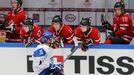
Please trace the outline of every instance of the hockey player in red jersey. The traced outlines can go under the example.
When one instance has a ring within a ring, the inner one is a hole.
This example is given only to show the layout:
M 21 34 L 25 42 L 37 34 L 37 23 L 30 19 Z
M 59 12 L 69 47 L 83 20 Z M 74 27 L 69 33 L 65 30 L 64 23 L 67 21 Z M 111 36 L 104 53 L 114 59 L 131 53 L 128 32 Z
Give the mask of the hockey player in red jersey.
M 132 18 L 131 20 L 131 18 L 128 14 L 128 13 L 125 12 L 125 5 L 121 2 L 117 2 L 114 6 L 115 12 L 114 19 L 113 17 L 114 23 L 112 26 L 108 21 L 105 21 L 102 23 L 103 27 L 107 29 L 112 31 L 111 35 L 107 37 L 107 41 L 106 39 L 105 44 L 129 44 L 132 39 L 133 35 Z
M 6 18 L 5 14 L 1 13 L 0 14 L 0 30 L 4 30 L 6 28 L 4 27 L 6 23 Z
M 61 42 L 62 40 L 64 44 L 69 44 L 73 43 L 73 38 L 74 34 L 72 29 L 69 25 L 65 24 L 62 23 L 62 20 L 60 16 L 58 15 L 54 16 L 54 17 L 52 21 L 52 24 L 49 29 L 48 31 L 53 33 L 54 35 L 53 39 L 54 37 L 54 41 L 55 39 L 57 43 L 58 41 L 59 44 L 63 43 Z
M 39 44 L 43 43 L 42 42 L 42 32 L 43 34 L 41 27 L 40 27 L 37 25 L 33 24 L 33 19 L 29 18 L 28 18 L 24 20 L 23 25 L 23 26 L 20 30 L 20 36 L 22 40 L 22 41 L 25 45 L 26 47 L 29 46 L 34 43 Z
M 21 21 L 22 23 L 27 16 L 27 13 L 21 9 L 22 4 L 22 0 L 11 0 L 11 5 L 12 9 L 6 16 L 7 25 L 5 26 L 7 35 L 6 36 L 7 39 L 5 40 L 8 42 L 20 42 L 21 41 L 19 33 L 20 33 L 20 29 L 22 25 L 21 26 Z
M 98 29 L 94 27 L 91 27 L 91 23 L 89 18 L 82 18 L 82 21 L 80 22 L 80 26 L 79 26 L 75 29 L 75 33 L 74 31 L 76 38 L 77 36 L 78 42 L 79 43 L 81 44 L 81 49 L 84 51 L 86 51 L 88 46 L 89 45 L 93 44 L 96 45 L 100 43 L 100 34 Z

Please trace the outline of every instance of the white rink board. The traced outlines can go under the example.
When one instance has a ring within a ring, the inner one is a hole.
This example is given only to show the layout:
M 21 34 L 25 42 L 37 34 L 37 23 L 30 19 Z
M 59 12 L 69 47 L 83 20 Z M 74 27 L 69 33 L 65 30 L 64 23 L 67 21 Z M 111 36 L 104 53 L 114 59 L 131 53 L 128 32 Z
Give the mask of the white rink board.
M 27 63 L 26 60 L 27 62 L 26 58 L 27 52 L 24 48 L 1 48 L 0 46 L 0 75 L 27 75 L 27 68 L 26 67 Z
M 131 67 L 134 68 L 134 49 L 130 48 L 126 49 L 107 49 L 101 48 L 99 49 L 95 48 L 91 48 L 86 52 L 84 52 L 79 49 L 72 55 L 71 59 L 67 60 L 64 65 L 64 69 L 65 75 L 104 75 L 99 70 L 98 72 L 98 68 L 102 68 L 102 71 L 107 72 L 105 71 L 110 71 L 111 73 L 105 75 L 122 75 L 119 71 L 115 70 L 118 68 L 122 70 L 123 72 L 127 72 Z M 1 58 L 0 67 L 0 75 L 34 75 L 33 72 L 27 72 L 27 61 L 26 57 L 27 58 L 28 55 L 32 55 L 34 48 L 27 48 L 21 47 L 23 48 L 13 47 L 15 48 L 11 47 L 6 48 L 0 47 L 0 60 Z M 54 50 L 54 56 L 64 56 L 64 60 L 70 53 L 70 48 L 60 48 L 62 49 L 58 49 Z M 119 62 L 127 66 L 125 67 L 121 66 L 121 64 L 117 64 L 117 62 Z M 114 67 L 110 67 L 110 70 L 109 67 L 104 63 L 108 63 L 106 64 L 110 65 Z M 130 75 L 133 75 L 134 73 L 134 72 L 130 72 Z M 27 59 L 32 62 L 32 58 Z M 95 66 L 93 66 L 91 68 L 91 64 Z M 114 69 L 112 72 L 111 69 Z M 122 60 L 122 61 L 119 60 L 123 59 Z M 134 71 L 134 69 L 131 70 Z M 127 75 L 126 73 L 125 75 Z M 129 65 L 126 65 L 127 64 Z M 103 66 L 104 65 L 106 66 Z M 78 68 L 79 67 L 81 68 Z M 95 72 L 92 72 L 93 71 Z

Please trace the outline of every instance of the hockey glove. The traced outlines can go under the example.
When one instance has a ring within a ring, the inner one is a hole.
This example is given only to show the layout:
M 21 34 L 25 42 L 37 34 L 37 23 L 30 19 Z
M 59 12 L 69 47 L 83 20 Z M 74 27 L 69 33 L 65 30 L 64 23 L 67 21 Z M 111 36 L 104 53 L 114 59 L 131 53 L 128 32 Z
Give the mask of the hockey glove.
M 83 44 L 80 46 L 80 47 L 82 51 L 87 51 L 88 50 L 88 46 L 87 46 Z
M 54 49 L 62 47 L 61 46 L 61 42 L 60 44 L 61 37 L 59 36 L 57 36 L 52 39 L 51 40 L 50 47 L 54 48 Z
M 61 36 L 56 36 L 52 39 L 54 39 L 54 42 L 60 42 Z
M 107 21 L 106 21 L 102 22 L 103 29 L 104 28 L 110 30 L 111 28 L 111 26 L 109 22 Z
M 108 39 L 115 37 L 115 34 L 112 32 L 107 33 L 110 35 L 107 36 L 107 40 Z
M 93 44 L 93 40 L 91 39 L 85 39 L 83 43 L 87 46 L 92 45 Z
M 5 28 L 6 30 L 6 32 L 13 33 L 15 32 L 15 27 L 14 23 L 11 23 L 10 26 L 9 26 Z
M 24 39 L 24 42 L 23 42 L 25 45 L 25 47 L 29 47 L 32 43 L 33 45 L 33 39 L 35 38 L 28 37 L 28 39 Z
M 49 69 L 54 72 L 59 72 L 64 68 L 60 65 L 62 64 L 50 64 L 50 65 Z

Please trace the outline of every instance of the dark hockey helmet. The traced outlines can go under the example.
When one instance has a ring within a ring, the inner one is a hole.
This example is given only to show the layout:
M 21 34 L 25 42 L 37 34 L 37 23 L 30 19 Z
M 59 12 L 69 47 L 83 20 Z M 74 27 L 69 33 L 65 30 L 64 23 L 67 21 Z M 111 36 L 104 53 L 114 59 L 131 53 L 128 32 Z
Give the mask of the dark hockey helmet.
M 91 22 L 89 18 L 82 18 L 82 19 L 80 23 L 81 26 L 91 26 Z
M 53 17 L 52 22 L 55 23 L 62 23 L 62 19 L 60 15 L 57 15 Z
M 25 26 L 31 25 L 35 24 L 34 23 L 32 18 L 29 18 L 25 19 L 23 23 Z
M 125 7 L 124 3 L 120 2 L 116 2 L 114 6 L 114 8 L 121 8 L 123 14 L 125 11 Z
M 23 3 L 23 1 L 21 0 L 11 0 L 11 2 L 16 2 L 20 5 L 18 6 L 21 7 Z

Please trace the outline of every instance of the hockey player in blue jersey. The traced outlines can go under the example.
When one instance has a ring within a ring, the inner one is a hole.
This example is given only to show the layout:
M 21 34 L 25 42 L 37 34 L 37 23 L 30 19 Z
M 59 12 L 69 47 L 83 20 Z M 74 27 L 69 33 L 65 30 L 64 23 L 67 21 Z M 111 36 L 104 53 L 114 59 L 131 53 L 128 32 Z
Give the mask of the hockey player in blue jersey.
M 52 50 L 49 46 L 45 44 L 40 44 L 42 45 L 38 45 L 34 51 L 33 54 L 33 59 L 34 57 L 33 64 L 33 68 L 35 75 L 64 75 L 60 72 L 62 71 L 62 66 L 59 64 L 55 64 L 53 61 Z M 48 32 L 46 32 L 43 34 L 44 42 L 45 42 L 52 37 L 52 33 Z

